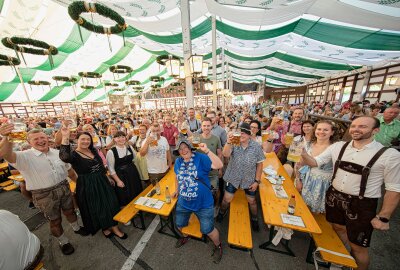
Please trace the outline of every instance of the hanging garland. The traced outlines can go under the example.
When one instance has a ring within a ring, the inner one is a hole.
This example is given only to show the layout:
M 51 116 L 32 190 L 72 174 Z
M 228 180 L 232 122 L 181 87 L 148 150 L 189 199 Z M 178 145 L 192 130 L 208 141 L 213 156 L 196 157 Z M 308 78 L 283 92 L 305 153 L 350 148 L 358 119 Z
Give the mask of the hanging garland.
M 1 55 L 0 53 L 0 66 L 15 66 L 20 64 L 21 63 L 19 59 L 17 58 L 4 55 Z
M 18 52 L 20 52 L 25 64 L 27 64 L 23 56 L 23 53 L 27 53 L 37 55 L 48 55 L 50 64 L 52 69 L 54 67 L 54 63 L 52 57 L 52 55 L 58 54 L 58 49 L 54 46 L 50 45 L 45 42 L 38 40 L 28 38 L 14 37 L 6 37 L 1 40 L 2 44 L 6 47 L 12 49 L 16 52 L 17 57 L 19 58 Z M 33 48 L 25 46 L 20 45 L 28 45 L 36 48 Z M 42 49 L 36 49 L 40 48 Z
M 173 82 L 175 83 L 171 83 L 171 86 L 175 87 L 180 86 L 181 86 L 183 85 L 179 82 Z
M 35 80 L 31 80 L 31 81 L 26 82 L 31 85 L 50 85 L 50 82 L 46 81 Z
M 156 58 L 156 62 L 161 65 L 166 65 L 166 62 L 170 59 L 176 60 L 180 60 L 180 58 L 173 55 L 161 55 Z
M 94 87 L 96 86 L 89 85 L 81 85 L 81 88 L 87 90 L 96 88 Z
M 128 80 L 130 81 L 126 81 L 125 84 L 128 85 L 134 85 L 132 86 L 140 85 L 140 82 L 136 80 Z
M 112 66 L 108 69 L 113 73 L 130 73 L 134 70 L 131 67 L 122 65 L 114 65 L 116 66 Z
M 69 82 L 74 83 L 78 81 L 78 79 L 74 77 L 60 76 L 53 76 L 52 79 L 56 81 Z
M 104 83 L 105 86 L 117 87 L 120 85 L 116 83 L 107 82 Z
M 150 81 L 155 82 L 163 82 L 165 79 L 163 77 L 157 76 L 151 76 L 150 79 Z
M 136 86 L 135 88 L 134 86 L 134 91 L 137 92 L 141 92 L 145 89 L 144 88 L 143 86 Z
M 126 89 L 120 88 L 116 88 L 112 90 L 115 92 L 121 92 L 125 90 Z
M 77 74 L 81 77 L 88 78 L 100 78 L 103 76 L 99 73 L 95 72 L 80 72 Z
M 88 30 L 96 33 L 109 35 L 122 33 L 125 47 L 125 39 L 124 32 L 128 26 L 125 21 L 123 17 L 113 10 L 101 4 L 97 3 L 88 3 L 84 1 L 77 1 L 72 3 L 68 7 L 68 12 L 70 16 L 79 26 L 79 31 L 82 43 L 83 43 L 83 40 L 81 32 L 80 27 L 83 27 Z M 92 22 L 89 22 L 80 16 L 82 13 L 86 13 L 88 12 L 93 13 L 97 13 L 102 16 L 106 17 L 116 22 L 115 26 L 107 27 L 99 25 L 95 25 L 93 22 L 93 15 L 92 18 Z M 111 50 L 111 44 L 109 39 L 109 45 Z

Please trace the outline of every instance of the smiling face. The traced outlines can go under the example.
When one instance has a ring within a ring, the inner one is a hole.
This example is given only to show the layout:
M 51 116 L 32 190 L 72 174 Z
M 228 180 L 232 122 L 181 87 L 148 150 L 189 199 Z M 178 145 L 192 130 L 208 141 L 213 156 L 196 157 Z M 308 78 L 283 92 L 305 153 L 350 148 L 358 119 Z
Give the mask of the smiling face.
M 41 132 L 37 132 L 39 133 L 32 133 L 28 135 L 27 140 L 30 145 L 35 149 L 41 152 L 46 152 L 49 150 L 49 146 L 48 137 L 45 133 Z
M 329 140 L 332 135 L 333 137 L 334 131 L 332 125 L 323 122 L 317 124 L 315 130 L 315 135 L 318 141 L 319 140 Z
M 313 131 L 313 127 L 310 123 L 307 123 L 303 124 L 302 130 L 305 135 L 311 134 Z
M 294 121 L 299 122 L 301 121 L 304 115 L 304 113 L 302 109 L 297 109 L 295 110 L 294 111 L 292 117 Z
M 121 146 L 125 145 L 126 141 L 126 137 L 124 136 L 119 136 L 114 138 L 113 138 L 116 144 L 116 145 Z
M 359 117 L 352 121 L 352 122 L 349 129 L 349 132 L 353 140 L 356 141 L 366 140 L 372 138 L 378 131 L 379 133 L 379 128 L 374 128 L 375 123 L 374 119 L 373 119 L 369 117 Z
M 77 144 L 78 148 L 84 149 L 88 149 L 90 145 L 92 142 L 92 140 L 90 136 L 86 134 L 81 134 L 83 135 L 80 135 L 77 141 Z
M 181 143 L 178 149 L 178 151 L 180 155 L 183 159 L 187 161 L 188 160 L 191 158 L 192 154 L 192 152 L 188 145 L 185 143 Z
M 253 136 L 255 136 L 259 130 L 257 123 L 251 123 L 250 126 L 251 132 Z

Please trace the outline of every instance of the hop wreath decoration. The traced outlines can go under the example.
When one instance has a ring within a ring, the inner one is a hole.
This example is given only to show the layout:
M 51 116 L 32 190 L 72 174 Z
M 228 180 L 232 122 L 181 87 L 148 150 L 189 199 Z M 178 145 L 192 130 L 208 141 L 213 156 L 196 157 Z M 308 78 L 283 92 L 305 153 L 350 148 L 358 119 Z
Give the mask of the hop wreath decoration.
M 112 90 L 115 92 L 121 92 L 125 90 L 126 89 L 120 88 L 116 88 Z
M 140 85 L 140 82 L 136 80 L 130 80 L 125 82 L 126 85 L 130 85 L 135 86 L 136 85 Z
M 163 82 L 165 79 L 163 77 L 155 76 L 151 76 L 150 79 L 150 81 L 155 82 Z
M 104 83 L 105 86 L 117 87 L 120 85 L 116 83 L 107 82 Z
M 0 53 L 0 66 L 15 66 L 20 64 L 21 63 L 19 59 L 17 58 L 4 55 L 1 55 Z
M 56 81 L 68 82 L 75 83 L 79 80 L 78 79 L 74 77 L 60 76 L 53 76 L 52 79 Z
M 112 34 L 117 34 L 122 33 L 124 41 L 124 47 L 125 45 L 125 39 L 124 32 L 128 26 L 125 21 L 123 17 L 113 10 L 105 6 L 98 3 L 88 3 L 84 1 L 78 1 L 71 3 L 68 7 L 68 12 L 70 16 L 79 26 L 79 31 L 82 43 L 83 43 L 83 40 L 81 32 L 80 27 L 82 27 L 90 31 L 101 34 L 105 34 L 108 36 Z M 117 23 L 111 27 L 106 27 L 99 25 L 95 25 L 93 22 L 93 17 L 92 13 L 97 13 L 103 16 L 115 21 Z M 92 22 L 89 22 L 80 16 L 82 13 L 86 13 L 90 12 L 92 16 Z M 109 45 L 111 51 L 111 44 L 109 39 Z
M 166 62 L 171 59 L 176 60 L 180 60 L 180 58 L 173 55 L 161 55 L 156 58 L 156 62 L 160 65 L 166 65 Z
M 28 38 L 14 37 L 6 37 L 1 40 L 2 44 L 6 47 L 14 50 L 17 56 L 20 61 L 18 53 L 19 52 L 26 65 L 26 62 L 22 53 L 26 53 L 38 55 L 48 55 L 51 68 L 54 68 L 54 62 L 52 56 L 58 54 L 58 49 L 54 46 L 50 45 L 45 42 L 38 40 Z M 36 48 L 27 47 L 22 45 L 28 45 Z
M 99 73 L 95 72 L 80 72 L 77 74 L 81 77 L 88 78 L 100 78 L 103 76 Z
M 30 85 L 36 85 L 34 86 L 43 85 L 50 85 L 50 82 L 46 81 L 36 80 L 33 80 L 26 82 Z
M 81 85 L 81 88 L 87 90 L 96 88 L 94 87 L 96 86 L 89 85 Z
M 134 70 L 131 67 L 122 65 L 114 65 L 116 66 L 112 66 L 108 69 L 113 73 L 119 73 L 123 74 L 124 73 L 130 73 Z

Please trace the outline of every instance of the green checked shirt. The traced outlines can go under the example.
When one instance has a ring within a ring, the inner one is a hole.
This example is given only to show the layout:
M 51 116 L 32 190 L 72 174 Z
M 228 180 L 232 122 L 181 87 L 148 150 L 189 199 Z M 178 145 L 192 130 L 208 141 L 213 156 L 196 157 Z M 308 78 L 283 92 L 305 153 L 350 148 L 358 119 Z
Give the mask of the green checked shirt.
M 375 140 L 388 147 L 391 146 L 391 143 L 393 139 L 400 139 L 400 121 L 396 119 L 394 119 L 391 123 L 387 124 L 384 121 L 382 116 L 378 118 L 380 122 L 380 130 L 375 136 Z

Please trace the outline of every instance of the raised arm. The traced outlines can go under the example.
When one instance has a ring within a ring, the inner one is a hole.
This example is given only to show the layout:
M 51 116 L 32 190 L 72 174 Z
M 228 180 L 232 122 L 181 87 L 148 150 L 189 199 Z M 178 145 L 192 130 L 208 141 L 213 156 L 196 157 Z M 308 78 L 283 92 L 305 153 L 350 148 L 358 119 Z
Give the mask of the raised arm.
M 3 136 L 0 143 L 0 157 L 4 158 L 6 160 L 11 163 L 15 163 L 16 161 L 16 154 L 13 150 L 13 143 L 9 141 L 7 136 L 10 134 L 14 127 L 13 124 L 3 124 L 0 128 L 0 134 Z
M 62 135 L 62 137 L 59 154 L 59 158 L 63 161 L 67 163 L 72 163 L 72 159 L 71 150 L 69 142 L 70 133 L 69 128 L 64 125 L 63 125 L 60 131 Z
M 233 136 L 232 133 L 229 133 L 227 139 L 227 141 L 223 148 L 222 153 L 223 156 L 228 158 L 229 157 L 231 156 L 232 150 L 232 146 L 231 141 Z
M 200 143 L 199 146 L 200 150 L 204 152 L 211 160 L 212 163 L 211 166 L 212 169 L 219 169 L 223 167 L 223 164 L 220 158 L 211 151 L 210 151 L 205 143 Z

